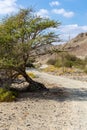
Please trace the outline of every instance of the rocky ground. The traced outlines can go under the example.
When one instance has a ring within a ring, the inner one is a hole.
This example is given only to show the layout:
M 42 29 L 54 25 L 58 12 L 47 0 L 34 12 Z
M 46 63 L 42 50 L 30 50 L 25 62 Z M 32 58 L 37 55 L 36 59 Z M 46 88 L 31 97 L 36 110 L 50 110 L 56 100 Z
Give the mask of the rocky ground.
M 69 103 L 67 106 L 66 102 L 61 102 L 56 99 L 52 99 L 48 98 L 45 99 L 45 95 L 44 98 L 40 99 L 40 96 L 39 98 L 35 98 L 31 99 L 29 98 L 23 99 L 17 102 L 9 103 L 4 103 L 0 104 L 0 130 L 60 130 L 60 129 L 62 130 L 68 126 L 68 123 L 66 119 L 68 117 L 69 119 L 69 114 L 68 114 L 70 110 L 69 109 Z M 38 97 L 37 93 L 36 96 L 34 95 L 36 97 Z
M 59 76 L 56 76 L 40 72 L 36 71 L 32 71 L 37 75 L 38 78 L 35 80 L 38 80 L 42 82 L 50 89 L 49 92 L 25 93 L 20 94 L 20 95 L 16 102 L 6 103 L 0 103 L 0 130 L 87 130 L 87 82 L 84 82 L 71 79 Z

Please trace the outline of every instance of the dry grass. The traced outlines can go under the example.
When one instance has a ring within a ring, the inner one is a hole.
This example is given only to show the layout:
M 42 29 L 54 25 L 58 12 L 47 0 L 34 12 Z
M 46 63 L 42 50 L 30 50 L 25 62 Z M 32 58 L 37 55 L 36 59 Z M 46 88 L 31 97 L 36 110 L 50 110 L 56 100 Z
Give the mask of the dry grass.
M 58 71 L 58 68 L 57 68 L 52 65 L 50 65 L 46 68 L 42 70 L 45 72 L 53 72 Z
M 27 72 L 28 76 L 30 76 L 32 78 L 36 78 L 37 77 L 34 73 L 30 72 Z
M 73 68 L 61 67 L 58 68 L 52 65 L 50 65 L 46 68 L 42 70 L 45 72 L 50 72 L 55 74 L 56 75 L 62 75 L 68 73 L 68 74 L 72 74 L 77 72 L 77 69 Z
M 31 72 L 27 72 L 28 76 L 30 76 L 32 78 L 36 78 L 37 76 L 33 73 Z M 18 75 L 18 78 L 22 78 L 23 76 L 22 75 Z

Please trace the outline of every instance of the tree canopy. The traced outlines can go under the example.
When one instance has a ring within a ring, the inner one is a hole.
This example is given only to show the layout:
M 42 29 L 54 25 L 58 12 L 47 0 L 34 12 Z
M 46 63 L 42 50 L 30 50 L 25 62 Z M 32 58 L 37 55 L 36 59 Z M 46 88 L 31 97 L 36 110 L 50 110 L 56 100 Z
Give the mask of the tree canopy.
M 6 72 L 10 72 L 8 78 L 11 78 L 11 82 L 18 74 L 24 75 L 23 76 L 26 80 L 28 82 L 31 84 L 33 80 L 26 74 L 26 65 L 29 60 L 31 57 L 31 53 L 32 49 L 36 49 L 39 46 L 43 44 L 50 44 L 50 43 L 59 41 L 59 39 L 58 35 L 51 31 L 52 29 L 50 28 L 57 28 L 60 24 L 60 22 L 55 21 L 48 18 L 42 18 L 36 15 L 35 14 L 32 9 L 21 9 L 17 14 L 4 18 L 0 24 L 0 69 L 6 70 Z

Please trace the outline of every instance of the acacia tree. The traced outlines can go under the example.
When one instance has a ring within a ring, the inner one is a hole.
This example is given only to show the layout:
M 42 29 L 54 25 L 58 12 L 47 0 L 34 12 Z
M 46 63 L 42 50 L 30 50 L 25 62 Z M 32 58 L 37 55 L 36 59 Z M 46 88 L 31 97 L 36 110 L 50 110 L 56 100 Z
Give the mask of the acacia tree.
M 53 20 L 51 20 L 47 18 L 43 18 L 36 16 L 32 9 L 21 9 L 17 14 L 10 16 L 4 19 L 0 24 L 0 69 L 1 69 L 5 70 L 7 75 L 8 75 L 9 81 L 11 78 L 11 82 L 20 74 L 22 75 L 29 84 L 30 86 L 35 85 L 37 88 L 38 84 L 38 83 L 34 81 L 27 75 L 26 70 L 26 65 L 33 55 L 32 54 L 32 50 L 36 49 L 39 46 L 43 44 L 49 44 L 53 42 L 57 42 L 59 40 L 58 35 L 57 35 L 53 32 L 50 31 L 50 28 L 55 28 L 59 26 L 60 24 L 60 23 Z

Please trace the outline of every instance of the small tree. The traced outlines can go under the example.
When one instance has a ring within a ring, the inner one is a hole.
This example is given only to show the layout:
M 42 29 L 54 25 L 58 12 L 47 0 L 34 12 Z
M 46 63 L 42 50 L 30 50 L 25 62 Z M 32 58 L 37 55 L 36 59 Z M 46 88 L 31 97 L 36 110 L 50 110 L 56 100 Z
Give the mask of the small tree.
M 36 16 L 32 9 L 22 9 L 16 14 L 6 18 L 3 20 L 2 21 L 0 25 L 0 69 L 4 70 L 8 77 L 8 78 L 11 82 L 20 74 L 24 77 L 31 87 L 32 85 L 37 87 L 39 84 L 31 79 L 27 74 L 26 71 L 26 65 L 32 57 L 33 55 L 32 50 L 36 49 L 39 46 L 43 44 L 49 44 L 53 42 L 55 42 L 59 40 L 57 35 L 53 32 L 50 32 L 50 28 L 55 28 L 59 26 L 60 24 L 60 23 L 53 20 L 51 20 L 47 18 L 43 18 Z

